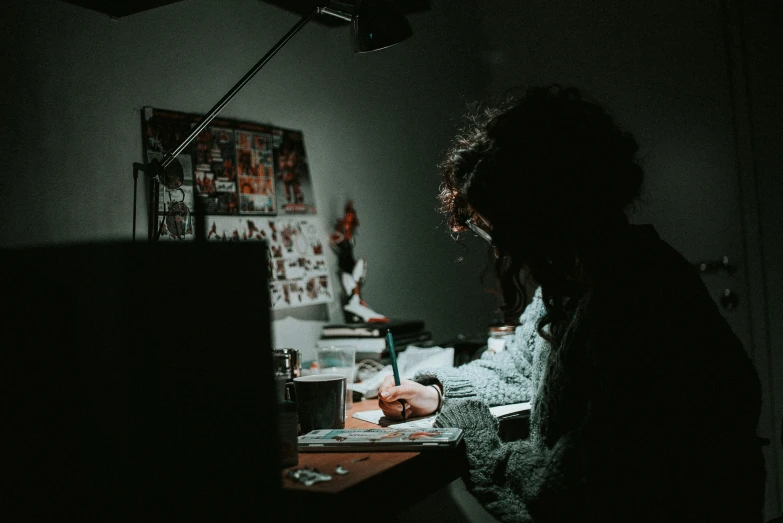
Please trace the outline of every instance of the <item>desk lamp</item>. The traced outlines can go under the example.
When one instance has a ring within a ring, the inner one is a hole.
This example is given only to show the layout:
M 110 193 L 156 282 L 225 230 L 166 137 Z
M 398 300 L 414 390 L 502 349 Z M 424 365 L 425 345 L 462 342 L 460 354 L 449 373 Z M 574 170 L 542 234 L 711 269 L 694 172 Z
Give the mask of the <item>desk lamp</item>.
M 174 150 L 165 154 L 162 160 L 156 159 L 148 163 L 134 163 L 133 242 L 136 235 L 136 198 L 138 174 L 142 171 L 151 180 L 148 203 L 148 241 L 154 241 L 158 238 L 156 213 L 158 206 L 159 187 L 161 183 L 169 189 L 176 189 L 180 187 L 184 179 L 183 169 L 177 157 L 209 124 L 229 102 L 270 59 L 297 33 L 312 19 L 317 15 L 327 15 L 351 22 L 355 53 L 364 53 L 380 50 L 405 40 L 413 34 L 408 19 L 388 0 L 356 0 L 355 2 L 327 1 L 325 5 L 316 7 L 309 13 L 303 16 L 217 103 L 179 144 Z M 200 229 L 195 238 L 203 238 L 204 231 Z M 203 214 L 197 209 L 197 216 Z

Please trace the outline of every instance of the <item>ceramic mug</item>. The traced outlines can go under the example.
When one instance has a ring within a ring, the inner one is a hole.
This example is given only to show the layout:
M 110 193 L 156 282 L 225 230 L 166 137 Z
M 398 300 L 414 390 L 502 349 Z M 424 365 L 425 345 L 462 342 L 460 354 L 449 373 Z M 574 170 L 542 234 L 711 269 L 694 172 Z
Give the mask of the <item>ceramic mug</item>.
M 347 386 L 347 381 L 345 375 L 331 374 L 316 374 L 294 378 L 293 383 L 293 395 L 296 402 L 300 433 L 305 434 L 313 430 L 322 429 L 342 429 L 345 425 L 346 413 L 345 402 Z

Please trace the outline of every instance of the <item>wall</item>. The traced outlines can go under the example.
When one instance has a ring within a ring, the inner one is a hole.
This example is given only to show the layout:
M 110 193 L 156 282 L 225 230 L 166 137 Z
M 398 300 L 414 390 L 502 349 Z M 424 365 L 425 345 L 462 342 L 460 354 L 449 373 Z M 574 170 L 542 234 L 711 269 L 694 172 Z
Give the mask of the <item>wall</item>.
M 415 34 L 408 42 L 378 53 L 355 55 L 349 44 L 350 30 L 310 22 L 234 99 L 220 115 L 303 130 L 320 217 L 329 231 L 348 199 L 354 199 L 360 220 L 355 253 L 369 261 L 365 297 L 372 308 L 388 316 L 424 319 L 437 340 L 447 340 L 459 333 L 485 332 L 495 302 L 480 286 L 478 262 L 454 263 L 459 256 L 482 260 L 485 252 L 479 243 L 455 244 L 436 210 L 439 179 L 436 166 L 466 102 L 480 96 L 481 70 L 464 65 L 477 63 L 477 28 L 472 21 L 472 0 L 462 0 L 409 16 Z M 139 109 L 144 106 L 205 114 L 299 19 L 297 15 L 255 0 L 189 0 L 115 20 L 96 12 L 57 1 L 13 1 L 4 5 L 2 20 L 4 81 L 2 159 L 5 174 L 0 177 L 1 246 L 8 246 L 131 238 L 133 200 L 132 163 L 142 160 Z M 309 307 L 276 314 L 276 320 L 289 316 L 319 320 L 342 320 L 338 303 L 327 309 Z M 144 209 L 140 199 L 137 237 L 145 237 Z
M 749 127 L 752 138 L 751 156 L 758 201 L 759 234 L 761 239 L 762 262 L 766 281 L 763 291 L 766 330 L 763 334 L 768 341 L 766 348 L 768 364 L 761 369 L 763 376 L 771 383 L 770 408 L 772 415 L 772 426 L 769 432 L 773 446 L 780 448 L 783 436 L 783 243 L 783 158 L 780 145 L 783 138 L 783 107 L 780 102 L 783 91 L 783 76 L 781 68 L 783 61 L 783 3 L 764 0 L 748 0 L 739 3 L 742 16 L 742 35 L 745 45 L 743 51 L 748 102 Z M 783 451 L 777 454 L 778 492 L 783 492 Z M 779 506 L 777 512 L 783 512 L 783 507 Z

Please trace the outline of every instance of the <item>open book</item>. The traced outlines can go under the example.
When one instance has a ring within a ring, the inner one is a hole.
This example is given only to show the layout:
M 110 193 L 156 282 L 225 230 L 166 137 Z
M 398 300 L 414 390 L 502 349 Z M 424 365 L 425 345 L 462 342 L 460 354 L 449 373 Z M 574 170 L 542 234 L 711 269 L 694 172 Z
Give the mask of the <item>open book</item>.
M 431 415 L 423 417 L 414 418 L 410 418 L 404 422 L 397 420 L 393 420 L 385 417 L 380 409 L 353 413 L 353 417 L 368 422 L 377 424 L 384 427 L 407 428 L 426 428 L 433 427 L 437 415 Z M 520 403 L 490 407 L 490 410 L 496 418 L 501 419 L 529 414 L 530 410 L 530 402 Z

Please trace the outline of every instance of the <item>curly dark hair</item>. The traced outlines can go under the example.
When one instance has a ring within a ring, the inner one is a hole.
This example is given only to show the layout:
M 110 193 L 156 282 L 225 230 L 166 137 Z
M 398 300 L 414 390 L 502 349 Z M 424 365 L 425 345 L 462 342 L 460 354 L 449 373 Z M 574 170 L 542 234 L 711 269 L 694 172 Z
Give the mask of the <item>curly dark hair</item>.
M 507 324 L 516 324 L 528 300 L 523 279 L 528 274 L 541 286 L 547 312 L 537 328 L 548 340 L 558 343 L 588 280 L 596 281 L 606 269 L 606 252 L 612 232 L 629 223 L 625 212 L 638 196 L 643 179 L 643 171 L 637 158 L 638 145 L 633 136 L 619 128 L 612 117 L 597 103 L 586 98 L 575 87 L 550 86 L 528 88 L 521 96 L 511 94 L 495 105 L 475 105 L 465 117 L 466 122 L 440 166 L 442 182 L 439 200 L 451 232 L 465 232 L 467 220 L 481 216 L 491 224 L 493 244 L 500 254 L 494 267 L 503 297 L 502 313 Z

